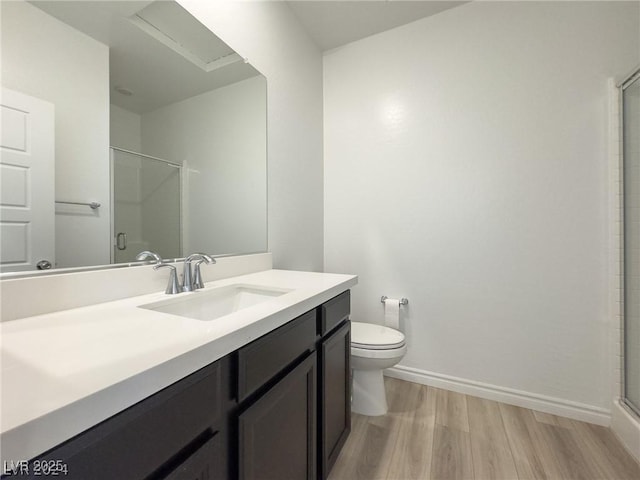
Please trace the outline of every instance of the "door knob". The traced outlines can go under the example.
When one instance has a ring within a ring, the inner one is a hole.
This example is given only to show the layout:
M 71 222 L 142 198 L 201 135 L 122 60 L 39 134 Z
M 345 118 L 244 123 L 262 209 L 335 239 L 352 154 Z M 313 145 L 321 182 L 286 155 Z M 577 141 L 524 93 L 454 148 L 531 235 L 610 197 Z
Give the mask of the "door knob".
M 40 260 L 36 265 L 37 269 L 40 270 L 48 270 L 52 268 L 52 264 L 50 261 L 46 260 Z

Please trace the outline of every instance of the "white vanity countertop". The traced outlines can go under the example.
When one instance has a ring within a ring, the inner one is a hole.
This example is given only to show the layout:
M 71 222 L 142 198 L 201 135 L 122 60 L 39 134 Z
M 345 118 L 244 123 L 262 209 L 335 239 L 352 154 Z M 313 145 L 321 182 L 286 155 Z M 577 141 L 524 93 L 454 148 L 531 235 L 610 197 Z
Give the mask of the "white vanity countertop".
M 350 275 L 274 270 L 269 270 L 206 283 L 205 289 L 179 296 L 194 295 L 225 285 L 241 284 L 288 289 L 292 291 L 259 304 L 211 321 L 203 321 L 154 311 L 137 307 L 171 297 L 161 292 L 1 323 L 1 391 L 0 418 L 2 461 L 28 460 L 102 421 L 280 326 L 355 285 L 358 277 Z

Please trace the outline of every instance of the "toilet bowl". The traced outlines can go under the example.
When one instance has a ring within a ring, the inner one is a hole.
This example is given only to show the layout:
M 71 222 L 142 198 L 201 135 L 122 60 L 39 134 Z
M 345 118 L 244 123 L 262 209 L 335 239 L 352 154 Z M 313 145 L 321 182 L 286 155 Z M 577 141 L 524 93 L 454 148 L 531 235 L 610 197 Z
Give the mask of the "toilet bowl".
M 402 359 L 406 352 L 405 338 L 402 332 L 385 326 L 360 322 L 351 322 L 351 367 L 353 371 L 352 411 L 356 413 L 371 416 L 377 416 L 387 414 L 388 408 L 382 370 L 395 365 Z

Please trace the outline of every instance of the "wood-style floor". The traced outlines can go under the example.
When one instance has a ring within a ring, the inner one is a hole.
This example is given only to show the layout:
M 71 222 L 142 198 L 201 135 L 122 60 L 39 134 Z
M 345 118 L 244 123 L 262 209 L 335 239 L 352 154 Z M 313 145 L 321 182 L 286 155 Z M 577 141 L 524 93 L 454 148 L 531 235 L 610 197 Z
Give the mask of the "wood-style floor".
M 608 428 L 598 426 L 435 388 L 394 379 L 386 378 L 389 407 L 388 415 L 380 417 L 368 417 L 354 414 L 352 418 L 352 431 L 328 480 L 423 479 L 471 479 L 482 480 L 547 479 L 640 480 L 640 467 Z

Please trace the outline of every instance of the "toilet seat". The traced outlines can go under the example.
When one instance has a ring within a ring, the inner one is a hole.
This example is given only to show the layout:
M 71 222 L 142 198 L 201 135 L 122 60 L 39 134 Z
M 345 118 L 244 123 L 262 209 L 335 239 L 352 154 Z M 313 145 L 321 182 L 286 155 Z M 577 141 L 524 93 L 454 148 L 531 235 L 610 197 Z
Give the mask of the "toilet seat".
M 352 365 L 357 366 L 357 359 L 370 359 L 392 361 L 391 364 L 382 366 L 379 368 L 389 368 L 399 362 L 402 357 L 406 354 L 407 350 L 406 344 L 394 349 L 381 349 L 359 348 L 352 345 L 350 349 L 352 360 Z M 372 369 L 375 363 L 368 366 Z
M 351 347 L 360 350 L 393 350 L 402 348 L 405 344 L 405 337 L 403 333 L 397 330 L 384 326 L 375 324 L 359 322 L 351 322 Z

